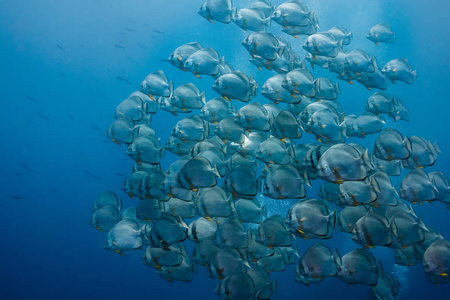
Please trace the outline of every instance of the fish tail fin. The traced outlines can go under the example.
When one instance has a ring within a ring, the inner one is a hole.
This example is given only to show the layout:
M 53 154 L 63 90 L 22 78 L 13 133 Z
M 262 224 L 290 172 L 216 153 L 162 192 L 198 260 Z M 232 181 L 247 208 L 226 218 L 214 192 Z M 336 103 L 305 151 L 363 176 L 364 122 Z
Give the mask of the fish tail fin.
M 201 97 L 201 101 L 203 104 L 204 106 L 206 103 L 206 95 L 204 91 L 200 96 Z
M 415 82 L 417 77 L 417 73 L 415 69 L 414 71 L 412 71 L 411 75 L 412 73 L 412 82 Z
M 160 151 L 160 155 L 161 159 L 165 157 L 165 147 L 161 147 L 159 151 Z
M 337 81 L 334 86 L 334 88 L 337 94 L 341 94 L 340 87 L 339 86 L 339 82 Z
M 437 157 L 439 153 L 443 153 L 442 152 L 438 143 L 436 141 L 432 143 L 432 146 L 436 154 Z
M 192 261 L 191 262 L 191 268 L 192 272 L 196 274 L 198 270 L 198 266 L 196 262 Z
M 341 40 L 339 41 L 338 42 L 339 49 L 340 47 L 342 50 L 343 44 L 343 40 Z
M 179 246 L 180 253 L 182 254 L 182 255 L 187 257 L 188 256 L 187 253 L 186 247 L 184 243 L 180 243 Z
M 336 264 L 339 269 L 341 268 L 342 264 L 342 257 L 338 250 L 339 249 L 335 249 L 333 253 L 333 257 Z
M 309 179 L 308 174 L 306 170 L 305 169 L 305 173 L 304 171 L 302 178 L 303 176 L 304 183 L 309 187 L 313 187 L 311 186 L 310 177 Z
M 252 230 L 248 230 L 247 233 L 247 238 L 249 241 L 253 241 L 254 239 L 254 235 Z
M 347 131 L 347 126 L 345 122 L 343 122 L 338 126 L 340 126 L 341 132 L 344 137 L 348 138 Z
M 280 45 L 277 52 L 280 57 L 283 56 L 283 55 L 285 51 L 288 47 L 288 45 L 286 44 L 280 44 Z
M 234 22 L 235 21 L 236 11 L 237 13 L 237 8 L 235 7 L 234 6 L 231 10 L 231 18 Z
M 187 224 L 185 222 L 181 216 L 178 217 L 179 225 L 183 228 L 187 229 L 189 228 Z
M 308 14 L 308 18 L 312 21 L 314 18 L 314 11 L 310 11 Z
M 353 33 L 351 32 L 349 32 L 347 36 L 347 37 L 351 43 L 352 39 L 353 41 Z
M 395 218 L 392 218 L 390 222 L 389 223 L 390 230 L 392 234 L 395 238 L 398 238 L 398 228 L 395 222 Z
M 133 140 L 137 138 L 139 134 L 139 129 L 141 128 L 137 126 L 133 128 L 132 131 Z
M 264 20 L 264 23 L 267 28 L 270 28 L 271 26 L 271 18 L 270 16 Z
M 367 167 L 371 170 L 375 169 L 375 168 L 370 159 L 369 152 L 368 154 L 368 149 L 366 149 L 361 156 L 361 160 L 362 159 L 365 166 Z
M 261 177 L 258 177 L 256 180 L 256 187 L 258 192 L 261 192 Z
M 292 247 L 292 249 L 294 253 L 294 255 L 298 257 L 299 259 L 300 257 L 297 244 L 293 244 Z
M 381 261 L 377 261 L 377 263 L 375 265 L 376 274 L 380 277 L 383 277 L 383 267 L 381 263 Z
M 406 148 L 409 152 L 410 153 L 414 152 L 413 151 L 412 146 L 412 144 L 409 138 L 406 136 L 403 141 L 406 147 Z
M 145 124 L 149 125 L 151 128 L 151 114 L 146 115 L 144 118 L 145 120 Z
M 277 280 L 275 279 L 271 281 L 270 285 L 270 289 L 272 294 L 275 294 L 277 290 Z
M 373 177 L 370 178 L 370 183 L 372 187 L 377 194 L 381 194 L 382 192 L 379 185 L 378 181 Z
M 338 225 L 337 222 L 337 214 L 336 210 L 333 210 L 328 217 L 328 221 L 330 225 L 334 230 L 335 227 L 336 229 Z
M 262 214 L 266 219 L 267 217 L 267 208 L 265 204 L 262 208 Z
M 398 105 L 398 98 L 395 96 L 394 95 L 391 99 L 391 100 L 395 107 L 396 106 Z
M 282 259 L 286 265 L 290 260 L 289 257 L 289 254 L 286 249 L 285 249 L 281 251 Z
M 225 70 L 225 59 L 223 55 L 219 60 L 219 67 L 223 70 Z
M 172 95 L 174 88 L 174 86 L 173 81 L 170 81 L 169 83 L 170 97 Z
M 427 232 L 429 232 L 429 230 L 424 223 L 420 216 L 418 216 L 418 220 L 417 220 L 419 227 L 423 230 Z
M 214 174 L 219 178 L 221 178 L 220 173 L 218 170 L 217 165 L 214 165 L 212 169 Z

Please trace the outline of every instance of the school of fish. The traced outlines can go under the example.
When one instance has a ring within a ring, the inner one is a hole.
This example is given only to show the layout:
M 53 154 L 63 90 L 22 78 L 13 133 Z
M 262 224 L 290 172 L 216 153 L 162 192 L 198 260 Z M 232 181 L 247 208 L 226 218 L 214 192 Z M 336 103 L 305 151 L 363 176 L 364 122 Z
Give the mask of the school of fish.
M 317 17 L 300 1 L 292 0 L 275 7 L 267 0 L 256 0 L 249 8 L 236 9 L 230 0 L 206 0 L 197 13 L 210 22 L 234 23 L 250 33 L 241 43 L 249 53 L 250 62 L 260 69 L 274 70 L 276 74 L 260 86 L 251 75 L 237 70 L 214 49 L 193 42 L 177 47 L 166 60 L 176 68 L 192 73 L 195 77 L 212 76 L 215 80 L 212 89 L 220 95 L 210 99 L 193 82 L 177 86 L 160 70 L 154 71 L 143 80 L 139 89 L 118 105 L 106 136 L 117 144 L 127 144 L 126 154 L 136 162 L 121 188 L 130 196 L 140 200 L 137 206 L 122 209 L 122 200 L 113 192 L 105 192 L 95 199 L 90 226 L 108 233 L 105 249 L 119 253 L 144 247 L 142 264 L 153 268 L 164 280 L 190 282 L 199 265 L 206 268 L 208 275 L 220 281 L 215 292 L 222 299 L 269 299 L 278 286 L 269 273 L 286 270 L 286 265 L 295 264 L 295 281 L 305 285 L 317 283 L 328 277 L 336 277 L 346 283 L 371 286 L 376 299 L 394 299 L 400 288 L 398 280 L 385 271 L 368 249 L 378 246 L 394 249 L 396 264 L 409 266 L 421 263 L 427 280 L 435 284 L 450 283 L 450 243 L 435 229 L 426 225 L 410 204 L 442 202 L 450 209 L 450 187 L 448 178 L 442 172 L 427 172 L 426 167 L 433 165 L 440 154 L 439 146 L 422 137 L 406 136 L 386 125 L 385 116 L 397 121 L 409 121 L 409 113 L 404 101 L 386 92 L 388 81 L 412 84 L 416 78 L 416 72 L 405 58 L 393 59 L 380 68 L 375 57 L 360 49 L 347 52 L 343 48 L 351 43 L 353 34 L 341 26 L 320 33 Z M 364 114 L 347 116 L 337 100 L 341 92 L 338 84 L 327 78 L 315 78 L 304 62 L 284 38 L 265 31 L 272 21 L 279 24 L 282 32 L 295 37 L 306 36 L 303 47 L 312 70 L 316 65 L 337 75 L 337 79 L 352 83 L 356 81 L 370 90 L 377 89 L 367 100 Z M 294 238 L 324 240 L 332 237 L 334 229 L 346 233 L 361 247 L 343 255 L 319 241 L 300 255 Z M 175 124 L 166 144 L 162 146 L 150 118 L 159 108 L 174 114 L 190 114 Z M 370 29 L 366 38 L 375 43 L 394 43 L 396 36 L 388 23 L 382 23 Z M 263 197 L 279 201 L 298 199 L 284 215 L 272 215 L 260 201 Z M 362 137 L 377 134 L 373 148 L 368 149 L 359 144 L 345 142 L 348 137 Z M 159 166 L 167 150 L 180 157 L 165 170 Z M 310 186 L 311 180 L 322 182 L 318 196 L 307 196 L 306 186 Z M 398 190 L 392 185 L 391 177 L 401 175 L 402 171 L 407 172 Z M 318 143 L 301 143 L 303 134 L 313 134 Z M 257 101 L 259 85 L 263 96 L 272 102 L 262 105 Z M 187 239 L 196 245 L 189 255 L 184 243 Z

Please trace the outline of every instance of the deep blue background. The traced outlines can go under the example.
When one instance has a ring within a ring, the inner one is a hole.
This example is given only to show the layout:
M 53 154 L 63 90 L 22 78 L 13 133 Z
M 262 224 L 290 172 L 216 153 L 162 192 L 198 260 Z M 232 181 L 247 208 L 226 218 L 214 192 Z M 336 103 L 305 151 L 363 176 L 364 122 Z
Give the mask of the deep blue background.
M 134 162 L 125 155 L 125 146 L 117 146 L 104 137 L 116 106 L 134 91 L 147 74 L 162 68 L 177 86 L 191 81 L 207 93 L 207 99 L 217 96 L 211 88 L 213 80 L 208 77 L 198 80 L 191 74 L 182 72 L 163 61 L 177 47 L 187 42 L 198 41 L 205 47 L 212 46 L 237 68 L 255 76 L 261 86 L 273 73 L 267 70 L 259 71 L 248 62 L 249 55 L 239 42 L 248 34 L 233 24 L 208 23 L 196 13 L 203 0 L 148 0 L 108 1 L 0 0 L 0 135 L 1 139 L 0 228 L 0 299 L 105 299 L 141 298 L 168 299 L 214 299 L 215 280 L 206 277 L 202 268 L 192 282 L 171 284 L 159 278 L 153 269 L 141 266 L 141 251 L 129 252 L 123 257 L 103 249 L 105 234 L 88 226 L 91 204 L 97 195 L 109 189 L 119 193 L 127 206 L 136 205 L 138 200 L 130 200 L 119 188 Z M 347 50 L 361 48 L 377 56 L 380 67 L 393 58 L 406 57 L 418 73 L 417 81 L 411 86 L 401 83 L 389 85 L 388 92 L 404 100 L 410 110 L 412 122 L 393 125 L 404 134 L 421 136 L 439 143 L 443 152 L 436 164 L 426 171 L 440 170 L 450 177 L 450 154 L 448 89 L 450 77 L 448 52 L 450 41 L 450 29 L 447 18 L 450 5 L 443 1 L 387 0 L 304 1 L 318 15 L 321 31 L 340 24 L 354 33 L 354 40 Z M 273 274 L 278 280 L 278 291 L 273 299 L 325 299 L 337 296 L 346 299 L 367 299 L 370 289 L 364 286 L 349 286 L 333 277 L 309 288 L 295 283 L 292 265 L 285 272 Z M 378 248 L 372 252 L 382 261 L 385 269 L 398 275 L 403 286 L 400 296 L 404 299 L 444 298 L 450 294 L 450 285 L 434 286 L 426 282 L 420 265 L 409 268 L 393 266 L 393 250 Z M 339 100 L 348 113 L 362 114 L 365 102 L 371 93 L 357 83 L 353 86 L 340 81 L 342 95 Z M 438 228 L 445 237 L 450 238 L 449 211 L 440 203 L 415 207 L 427 224 Z M 389 22 L 397 34 L 396 44 L 376 46 L 364 37 L 369 29 L 379 22 Z M 177 119 L 160 110 L 151 123 L 164 142 Z M 335 237 L 325 243 L 340 250 L 344 254 L 355 247 L 348 235 L 336 233 Z M 304 37 L 299 40 L 284 35 L 301 54 L 306 55 L 301 48 Z M 274 201 L 269 206 L 271 213 L 285 213 L 284 206 Z M 313 242 L 297 240 L 301 254 Z M 374 138 L 350 139 L 369 147 Z M 279 25 L 273 24 L 270 32 L 282 35 Z M 328 76 L 334 80 L 329 73 L 315 70 L 314 76 Z M 235 1 L 239 8 L 246 7 L 251 1 Z M 134 86 L 118 80 L 117 76 L 127 78 Z M 167 167 L 173 157 L 169 155 L 162 166 Z M 11 199 L 16 194 L 27 199 Z M 125 49 L 116 48 L 114 44 L 124 45 Z M 315 190 L 308 190 L 310 196 L 315 196 Z M 256 100 L 267 103 L 260 95 Z M 37 114 L 48 116 L 48 121 Z M 23 163 L 32 170 L 25 170 Z

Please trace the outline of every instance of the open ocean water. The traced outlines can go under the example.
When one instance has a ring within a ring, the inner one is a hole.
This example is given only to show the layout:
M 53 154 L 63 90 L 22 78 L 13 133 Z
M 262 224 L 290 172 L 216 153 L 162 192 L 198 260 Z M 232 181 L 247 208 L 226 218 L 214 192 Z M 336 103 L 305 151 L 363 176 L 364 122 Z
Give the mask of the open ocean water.
M 93 201 L 101 193 L 110 190 L 116 192 L 123 200 L 125 207 L 137 205 L 138 199 L 131 199 L 120 189 L 134 163 L 125 153 L 126 145 L 118 146 L 104 136 L 112 121 L 116 106 L 138 88 L 141 81 L 151 72 L 162 69 L 177 86 L 191 81 L 207 94 L 207 100 L 219 95 L 210 88 L 215 80 L 208 76 L 197 79 L 191 73 L 183 72 L 164 61 L 176 47 L 196 40 L 204 47 L 213 47 L 237 69 L 254 76 L 260 87 L 275 72 L 264 69 L 260 71 L 248 61 L 250 56 L 240 43 L 248 34 L 234 24 L 210 23 L 196 13 L 203 0 L 110 0 L 55 1 L 51 0 L 0 0 L 0 69 L 1 147 L 0 222 L 1 226 L 0 267 L 0 299 L 219 299 L 213 292 L 218 282 L 206 276 L 205 268 L 201 267 L 191 283 L 163 281 L 154 270 L 142 265 L 142 250 L 126 251 L 124 256 L 104 250 L 106 232 L 97 231 L 88 225 Z M 407 58 L 417 73 L 417 81 L 410 85 L 403 83 L 389 84 L 387 92 L 402 99 L 410 110 L 411 122 L 387 122 L 406 136 L 416 135 L 438 143 L 442 151 L 437 161 L 427 172 L 440 171 L 450 177 L 449 95 L 450 61 L 448 54 L 450 42 L 450 27 L 448 21 L 449 2 L 441 0 L 333 0 L 304 0 L 305 4 L 317 14 L 321 32 L 339 24 L 353 33 L 353 42 L 344 48 L 348 51 L 360 48 L 377 57 L 380 67 L 393 58 Z M 294 265 L 289 265 L 285 272 L 273 272 L 270 277 L 277 279 L 278 289 L 271 299 L 372 299 L 370 287 L 361 285 L 348 285 L 333 277 L 307 287 L 294 282 Z M 385 270 L 398 278 L 402 287 L 397 299 L 447 299 L 450 294 L 450 284 L 434 285 L 426 281 L 420 264 L 408 268 L 394 265 L 394 250 L 377 246 L 372 252 L 383 264 Z M 445 238 L 450 238 L 450 213 L 441 202 L 413 206 L 427 225 L 437 228 Z M 342 93 L 338 99 L 347 114 L 362 114 L 367 98 L 375 91 L 369 91 L 361 85 L 339 81 Z M 396 43 L 377 46 L 365 38 L 370 27 L 382 22 L 389 22 L 397 35 Z M 152 118 L 152 125 L 163 145 L 176 122 L 185 116 L 175 117 L 160 109 Z M 333 239 L 321 241 L 344 254 L 357 247 L 349 235 L 335 231 Z M 268 213 L 285 216 L 287 209 L 282 200 L 268 200 Z M 297 39 L 283 34 L 302 58 L 307 54 L 301 47 L 306 36 Z M 372 147 L 376 134 L 365 139 L 351 138 L 346 140 Z M 300 254 L 316 241 L 296 239 Z M 316 67 L 314 77 L 327 77 L 336 82 L 335 75 Z M 169 152 L 161 165 L 166 169 L 177 157 Z M 309 197 L 317 197 L 318 183 L 306 190 Z M 269 31 L 277 35 L 282 34 L 280 25 L 273 23 Z M 239 9 L 247 7 L 252 1 L 233 1 Z M 258 95 L 254 101 L 269 103 L 268 99 Z M 304 141 L 313 142 L 313 138 L 304 132 Z M 402 179 L 393 178 L 394 183 L 398 188 Z M 280 5 L 283 1 L 273 0 L 271 4 Z

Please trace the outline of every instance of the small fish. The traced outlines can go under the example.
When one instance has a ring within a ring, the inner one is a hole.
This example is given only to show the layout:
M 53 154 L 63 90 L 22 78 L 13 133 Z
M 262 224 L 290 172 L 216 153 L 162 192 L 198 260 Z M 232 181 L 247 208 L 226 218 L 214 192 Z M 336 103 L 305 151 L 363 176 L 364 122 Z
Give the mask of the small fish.
M 30 172 L 32 172 L 32 170 L 26 163 L 22 162 L 21 165 L 24 169 Z
M 378 47 L 379 43 L 394 43 L 396 38 L 396 34 L 392 31 L 391 26 L 387 23 L 381 23 L 372 27 L 366 37 L 368 39 L 374 42 Z
M 123 50 L 127 49 L 123 46 L 119 44 L 114 44 L 115 47 L 121 49 L 125 49 Z
M 153 32 L 160 34 L 164 34 L 162 35 L 166 34 L 162 31 L 155 29 L 153 29 Z
M 96 179 L 96 180 L 101 182 L 101 178 L 95 175 L 91 175 L 92 178 Z
M 57 47 L 64 52 L 66 52 L 66 51 L 63 47 L 58 44 L 56 44 Z
M 147 49 L 145 46 L 137 42 L 136 43 L 137 45 L 143 49 Z
M 46 120 L 48 123 L 50 120 L 51 119 L 47 116 L 43 114 L 39 113 L 37 113 L 37 116 L 41 118 Z
M 50 191 L 54 193 L 57 193 L 57 190 L 53 188 L 49 188 Z
M 23 176 L 19 173 L 17 172 L 13 173 L 17 176 L 21 177 Z
M 97 126 L 93 125 L 92 126 L 91 124 L 90 129 L 95 130 L 99 130 L 99 131 L 102 129 Z
M 33 149 L 30 145 L 26 144 L 25 143 L 25 148 L 30 149 L 28 150 L 33 150 Z
M 27 198 L 27 197 L 20 195 L 12 195 L 10 198 L 14 200 L 26 200 Z
M 136 32 L 138 31 L 132 28 L 124 27 L 125 32 L 126 31 L 132 32 Z
M 27 98 L 28 100 L 33 102 L 38 103 L 38 101 L 32 97 L 31 96 L 27 96 Z
M 120 76 L 116 76 L 116 78 L 117 80 L 122 81 L 126 83 L 131 86 L 134 86 L 129 80 L 125 78 Z

